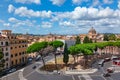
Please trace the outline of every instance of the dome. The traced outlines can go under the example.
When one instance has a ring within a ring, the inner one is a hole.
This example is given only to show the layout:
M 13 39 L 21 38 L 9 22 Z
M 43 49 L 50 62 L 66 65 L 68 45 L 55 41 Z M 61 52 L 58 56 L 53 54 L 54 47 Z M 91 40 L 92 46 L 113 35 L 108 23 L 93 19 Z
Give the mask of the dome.
M 94 34 L 96 34 L 96 30 L 92 27 L 89 31 L 89 33 Z

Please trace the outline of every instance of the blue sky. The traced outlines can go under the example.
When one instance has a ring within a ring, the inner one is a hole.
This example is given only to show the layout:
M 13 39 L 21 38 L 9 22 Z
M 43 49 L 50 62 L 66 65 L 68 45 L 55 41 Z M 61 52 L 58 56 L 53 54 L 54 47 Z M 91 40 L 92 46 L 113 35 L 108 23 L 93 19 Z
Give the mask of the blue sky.
M 58 34 L 76 34 L 87 33 L 90 28 L 93 27 L 95 28 L 97 32 L 102 33 L 120 33 L 120 0 L 1 0 L 0 5 L 0 30 L 7 29 L 11 30 L 15 33 L 25 33 L 27 32 L 33 34 L 47 34 L 51 33 Z

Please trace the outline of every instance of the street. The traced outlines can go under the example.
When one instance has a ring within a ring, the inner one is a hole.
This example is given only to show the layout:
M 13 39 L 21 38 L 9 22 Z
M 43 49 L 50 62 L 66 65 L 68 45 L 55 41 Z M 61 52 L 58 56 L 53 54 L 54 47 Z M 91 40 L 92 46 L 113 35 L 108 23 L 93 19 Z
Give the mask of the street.
M 25 67 L 24 68 L 13 73 L 7 75 L 2 78 L 1 80 L 120 80 L 120 75 L 119 77 L 120 72 L 120 68 L 116 71 L 118 72 L 111 73 L 111 76 L 109 77 L 105 77 L 104 78 L 103 73 L 105 73 L 107 68 L 111 66 L 112 66 L 111 61 L 109 62 L 105 62 L 103 67 L 101 67 L 101 66 L 97 64 L 97 62 L 93 64 L 93 68 L 98 68 L 98 71 L 92 74 L 82 74 L 74 75 L 58 74 L 47 74 L 46 72 L 42 72 L 38 71 L 38 68 L 42 66 L 42 61 L 38 61 L 34 63 Z M 54 59 L 54 56 L 48 56 L 46 57 L 45 58 L 45 62 L 49 61 L 50 60 Z M 38 67 L 35 69 L 31 68 L 35 65 Z

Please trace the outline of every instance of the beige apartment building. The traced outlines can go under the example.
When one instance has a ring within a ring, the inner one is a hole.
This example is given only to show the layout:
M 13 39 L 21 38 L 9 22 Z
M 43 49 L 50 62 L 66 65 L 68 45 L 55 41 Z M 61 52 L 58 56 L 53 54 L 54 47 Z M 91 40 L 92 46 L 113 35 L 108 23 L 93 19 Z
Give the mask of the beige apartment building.
M 28 42 L 27 41 L 26 39 L 19 38 L 15 35 L 11 33 L 13 32 L 10 30 L 2 30 L 1 32 L 1 36 L 6 38 L 4 39 L 9 41 L 8 42 L 9 50 L 8 48 L 9 52 L 8 50 L 9 59 L 8 60 L 10 68 L 12 66 L 14 66 L 26 63 L 27 59 L 27 55 L 26 51 Z
M 5 60 L 4 68 L 9 68 L 10 66 L 10 55 L 11 57 L 10 52 L 9 40 L 6 38 L 0 35 L 0 43 L 1 51 L 2 51 L 4 55 L 3 59 Z

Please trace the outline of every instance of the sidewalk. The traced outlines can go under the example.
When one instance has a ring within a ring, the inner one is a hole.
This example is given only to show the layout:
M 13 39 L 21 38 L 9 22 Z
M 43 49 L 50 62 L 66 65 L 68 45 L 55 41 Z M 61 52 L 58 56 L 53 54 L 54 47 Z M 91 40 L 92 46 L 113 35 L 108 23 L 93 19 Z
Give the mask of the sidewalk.
M 90 74 L 94 73 L 98 71 L 98 69 L 84 69 L 86 70 L 80 69 L 82 70 L 73 70 L 65 71 L 65 74 Z

